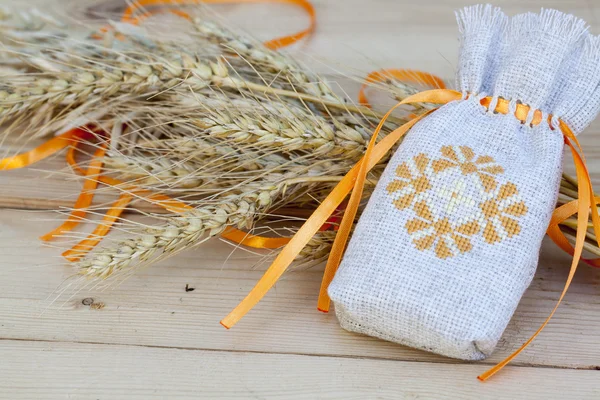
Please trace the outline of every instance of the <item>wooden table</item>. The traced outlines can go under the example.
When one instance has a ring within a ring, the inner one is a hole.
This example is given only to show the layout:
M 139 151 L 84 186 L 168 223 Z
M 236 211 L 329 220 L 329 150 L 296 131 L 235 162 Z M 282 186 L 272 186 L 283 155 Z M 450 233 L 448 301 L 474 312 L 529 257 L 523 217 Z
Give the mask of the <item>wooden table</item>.
M 355 399 L 386 398 L 478 399 L 483 398 L 556 398 L 599 399 L 600 391 L 600 272 L 583 265 L 556 316 L 535 342 L 498 376 L 482 385 L 474 377 L 521 345 L 539 326 L 554 305 L 565 282 L 570 259 L 548 242 L 544 244 L 538 272 L 492 358 L 480 363 L 464 363 L 341 330 L 334 315 L 324 315 L 314 309 L 323 267 L 288 273 L 266 297 L 236 328 L 226 332 L 218 323 L 255 283 L 265 266 L 255 267 L 257 258 L 216 240 L 141 272 L 115 288 L 103 291 L 89 289 L 56 291 L 73 271 L 61 261 L 59 249 L 42 246 L 36 238 L 56 225 L 60 216 L 51 210 L 71 204 L 80 184 L 60 174 L 48 175 L 32 169 L 0 173 L 0 399 L 234 398 Z M 299 55 L 319 72 L 332 72 L 324 63 L 347 72 L 362 72 L 383 67 L 408 67 L 428 70 L 448 78 L 452 77 L 457 53 L 456 29 L 453 10 L 464 5 L 464 1 L 315 0 L 320 25 L 313 39 L 298 50 Z M 229 19 L 264 38 L 300 27 L 306 22 L 300 12 L 286 5 L 235 5 L 218 8 Z M 547 0 L 543 4 L 585 17 L 597 34 L 600 30 L 600 4 L 594 0 Z M 596 123 L 581 138 L 595 178 L 600 178 L 600 124 Z M 120 8 L 92 1 L 36 0 L 31 2 L 76 16 L 90 6 Z M 509 13 L 538 10 L 538 0 L 496 0 Z M 39 169 L 63 169 L 62 157 L 40 164 Z

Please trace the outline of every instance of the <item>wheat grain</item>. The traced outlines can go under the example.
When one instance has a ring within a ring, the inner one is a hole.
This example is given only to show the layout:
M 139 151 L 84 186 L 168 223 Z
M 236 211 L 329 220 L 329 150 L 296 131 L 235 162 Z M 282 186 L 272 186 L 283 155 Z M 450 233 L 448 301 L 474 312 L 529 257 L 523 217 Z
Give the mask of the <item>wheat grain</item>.
M 197 53 L 158 39 L 147 40 L 136 31 L 118 31 L 128 37 L 117 50 L 97 44 L 54 48 L 47 52 L 23 53 L 20 57 L 30 62 L 35 73 L 11 82 L 3 82 L 0 93 L 0 118 L 5 121 L 35 116 L 34 121 L 51 122 L 42 133 L 73 122 L 73 117 L 87 116 L 115 133 L 106 161 L 106 172 L 160 193 L 165 192 L 196 207 L 193 211 L 179 216 L 165 217 L 163 225 L 130 230 L 128 238 L 116 245 L 99 249 L 77 264 L 80 274 L 94 278 L 104 278 L 133 270 L 197 244 L 231 226 L 249 229 L 271 212 L 285 206 L 314 207 L 362 155 L 373 128 L 382 116 L 379 112 L 349 103 L 338 97 L 322 79 L 289 58 L 206 21 L 195 20 Z M 314 238 L 300 257 L 306 261 L 321 260 L 327 252 L 335 232 L 325 232 Z M 367 195 L 382 172 L 381 164 L 369 175 Z M 402 122 L 402 118 L 391 118 L 384 128 L 383 135 Z M 208 42 L 217 46 L 203 46 Z
M 212 137 L 237 143 L 256 144 L 260 146 L 277 146 L 283 151 L 308 150 L 314 151 L 316 156 L 344 157 L 354 159 L 363 152 L 369 137 L 368 129 L 356 123 L 358 117 L 354 117 L 354 123 L 342 122 L 336 118 L 313 114 L 302 107 L 292 103 L 284 103 L 275 101 L 260 103 L 250 99 L 223 100 L 213 99 L 198 94 L 195 100 L 207 109 L 204 117 L 201 113 L 184 111 L 195 116 L 187 119 L 168 114 L 167 120 L 186 122 L 174 122 L 175 126 L 185 124 L 190 125 L 205 132 Z M 387 125 L 383 133 L 389 131 Z M 169 142 L 172 146 L 178 142 Z M 186 135 L 183 140 L 190 136 Z
M 218 204 L 201 207 L 177 217 L 169 217 L 165 225 L 148 228 L 141 232 L 131 232 L 132 238 L 124 241 L 115 246 L 100 249 L 92 255 L 77 263 L 77 268 L 80 274 L 95 278 L 105 278 L 134 266 L 144 264 L 157 255 L 165 256 L 175 252 L 179 249 L 195 244 L 202 238 L 206 239 L 220 234 L 229 226 L 236 226 L 242 228 L 250 228 L 254 223 L 257 213 L 267 209 L 272 205 L 282 187 L 278 186 L 267 190 L 259 191 L 242 195 L 232 195 L 221 198 Z
M 321 78 L 298 65 L 294 60 L 283 53 L 271 50 L 262 44 L 242 35 L 237 35 L 223 26 L 197 17 L 194 21 L 194 26 L 204 39 L 211 41 L 220 45 L 225 55 L 241 56 L 254 69 L 264 74 L 269 73 L 277 82 L 269 79 L 270 85 L 279 83 L 284 87 L 292 87 L 299 92 L 319 97 L 325 100 L 336 102 L 340 101 L 331 89 Z

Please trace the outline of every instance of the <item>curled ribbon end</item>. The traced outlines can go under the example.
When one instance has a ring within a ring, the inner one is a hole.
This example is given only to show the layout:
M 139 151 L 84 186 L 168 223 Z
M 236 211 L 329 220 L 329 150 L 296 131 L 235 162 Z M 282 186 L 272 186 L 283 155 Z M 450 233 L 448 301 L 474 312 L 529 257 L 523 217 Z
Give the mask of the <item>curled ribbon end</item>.
M 222 326 L 228 330 L 232 327 L 230 326 L 229 326 L 223 321 L 225 320 L 221 320 L 220 323 Z
M 70 250 L 68 250 L 64 252 L 63 251 L 62 255 L 67 261 L 71 262 L 75 262 L 79 260 L 83 255 L 84 254 L 72 254 L 74 253 Z
M 50 241 L 54 238 L 54 234 L 50 233 L 48 234 L 46 234 L 39 237 L 39 239 L 46 242 Z
M 327 293 L 327 289 L 329 285 L 331 279 L 327 279 L 324 275 L 324 278 L 325 282 L 322 282 L 322 286 L 319 295 L 317 305 L 317 310 L 324 313 L 328 313 L 330 309 L 330 299 Z
M 530 341 L 528 342 L 520 349 L 515 353 L 514 353 L 506 359 L 488 370 L 476 377 L 480 382 L 484 382 L 486 381 L 493 376 L 498 372 L 505 366 L 515 357 L 517 356 L 522 349 L 526 347 L 528 343 L 534 339 L 530 339 Z

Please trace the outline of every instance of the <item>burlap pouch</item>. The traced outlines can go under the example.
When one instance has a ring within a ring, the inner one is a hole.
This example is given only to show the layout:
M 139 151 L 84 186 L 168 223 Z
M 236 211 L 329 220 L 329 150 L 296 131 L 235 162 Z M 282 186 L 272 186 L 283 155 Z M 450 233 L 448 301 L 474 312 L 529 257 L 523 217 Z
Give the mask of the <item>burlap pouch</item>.
M 476 6 L 459 12 L 461 47 L 456 86 L 464 93 L 464 99 L 447 104 L 417 124 L 409 133 L 389 163 L 358 223 L 340 267 L 328 290 L 343 328 L 460 359 L 479 360 L 491 354 L 535 272 L 541 243 L 556 203 L 561 174 L 564 140 L 559 130 L 551 127 L 560 117 L 578 134 L 592 121 L 600 108 L 600 63 L 598 38 L 589 35 L 582 20 L 551 10 L 508 18 L 498 9 Z M 506 115 L 492 113 L 499 98 L 510 100 L 512 110 L 519 101 L 554 117 L 553 122 L 530 126 L 533 114 L 523 123 L 510 112 Z M 484 96 L 494 96 L 488 109 L 479 103 Z

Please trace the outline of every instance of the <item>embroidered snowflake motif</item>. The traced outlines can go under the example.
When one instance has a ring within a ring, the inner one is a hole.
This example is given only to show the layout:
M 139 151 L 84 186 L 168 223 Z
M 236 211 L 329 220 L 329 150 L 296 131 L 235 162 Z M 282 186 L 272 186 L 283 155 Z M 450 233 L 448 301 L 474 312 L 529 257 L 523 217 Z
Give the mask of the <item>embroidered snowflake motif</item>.
M 426 202 L 420 202 L 415 204 L 414 208 L 418 218 L 407 221 L 406 228 L 413 239 L 413 242 L 419 250 L 427 250 L 433 248 L 437 257 L 444 259 L 453 256 L 459 252 L 463 253 L 471 250 L 472 248 L 470 237 L 476 234 L 480 231 L 480 227 L 477 221 L 466 222 L 457 226 L 453 225 L 448 218 L 435 218 L 431 212 Z
M 443 259 L 471 251 L 475 237 L 481 237 L 485 243 L 494 244 L 517 235 L 522 231 L 518 219 L 527 213 L 527 206 L 520 197 L 516 185 L 510 182 L 500 183 L 499 178 L 505 171 L 492 157 L 478 155 L 469 147 L 443 146 L 440 151 L 442 157 L 433 160 L 427 155 L 422 153 L 399 165 L 396 171 L 396 178 L 388 184 L 387 190 L 395 207 L 399 210 L 413 214 L 405 226 L 416 248 L 422 251 L 433 251 L 437 257 Z
M 480 207 L 486 222 L 483 232 L 484 240 L 491 244 L 496 243 L 519 234 L 521 230 L 521 228 L 517 218 L 527 214 L 527 206 L 518 196 L 517 186 L 509 182 L 499 187 L 493 194 L 493 197 L 481 203 Z
M 393 180 L 387 187 L 388 194 L 396 193 L 401 195 L 393 202 L 398 209 L 402 210 L 412 205 L 419 195 L 428 191 L 431 187 L 428 177 L 428 171 L 430 160 L 425 154 L 419 154 L 411 160 L 400 165 L 396 170 L 396 176 L 401 179 Z
M 441 150 L 443 158 L 434 161 L 432 167 L 434 172 L 438 173 L 450 168 L 459 168 L 463 175 L 473 174 L 477 176 L 483 186 L 485 191 L 492 191 L 497 187 L 497 183 L 495 176 L 503 173 L 504 169 L 500 166 L 496 164 L 494 159 L 489 156 L 476 156 L 473 150 L 466 146 L 460 146 L 458 150 L 451 146 L 443 146 Z

